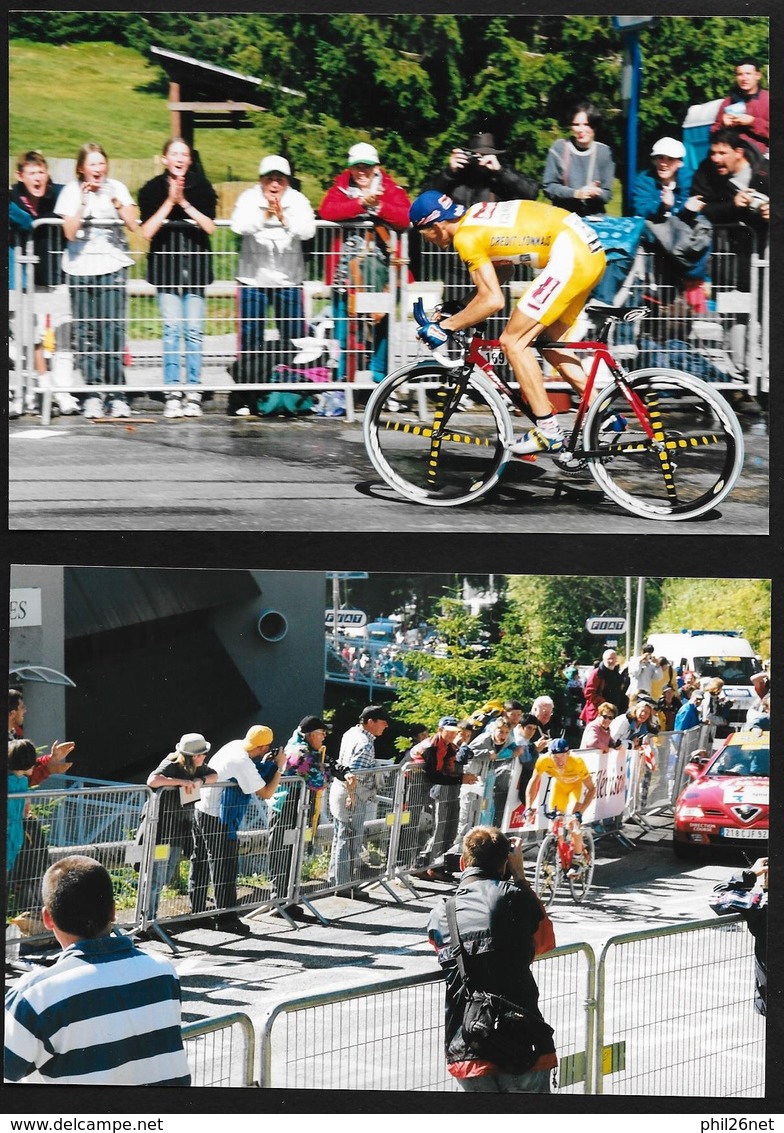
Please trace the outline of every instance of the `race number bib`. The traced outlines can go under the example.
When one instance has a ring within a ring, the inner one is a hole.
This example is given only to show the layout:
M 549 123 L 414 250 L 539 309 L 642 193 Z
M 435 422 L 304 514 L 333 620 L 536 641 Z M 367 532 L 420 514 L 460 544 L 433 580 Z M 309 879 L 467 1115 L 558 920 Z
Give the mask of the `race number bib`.
M 602 251 L 602 246 L 595 230 L 576 214 L 570 214 L 564 222 L 564 224 L 570 227 L 586 244 L 592 253 L 597 253 Z

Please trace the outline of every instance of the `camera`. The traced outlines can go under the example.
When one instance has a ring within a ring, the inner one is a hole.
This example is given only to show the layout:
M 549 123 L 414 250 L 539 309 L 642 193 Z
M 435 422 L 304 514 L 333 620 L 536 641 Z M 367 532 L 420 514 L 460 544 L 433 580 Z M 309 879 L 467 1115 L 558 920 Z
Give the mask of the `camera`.
M 475 165 L 479 163 L 481 155 L 475 152 L 463 149 L 459 151 L 466 160 L 468 164 Z
M 753 192 L 748 202 L 748 208 L 753 211 L 758 211 L 762 205 L 768 202 L 769 198 L 763 194 L 755 192 Z

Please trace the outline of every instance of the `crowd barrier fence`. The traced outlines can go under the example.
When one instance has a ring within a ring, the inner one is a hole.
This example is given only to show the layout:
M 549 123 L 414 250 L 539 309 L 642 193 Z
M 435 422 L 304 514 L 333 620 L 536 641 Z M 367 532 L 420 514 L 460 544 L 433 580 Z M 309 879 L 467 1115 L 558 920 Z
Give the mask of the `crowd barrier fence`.
M 50 862 L 74 852 L 96 856 L 111 870 L 118 896 L 118 923 L 128 931 L 154 932 L 174 947 L 166 932 L 167 925 L 230 913 L 249 915 L 274 910 L 296 927 L 290 908 L 303 903 L 323 923 L 329 923 L 315 902 L 325 897 L 379 885 L 397 902 L 403 902 L 400 885 L 414 893 L 417 874 L 459 846 L 463 833 L 480 822 L 501 821 L 510 777 L 514 788 L 520 764 L 494 766 L 487 757 L 476 760 L 479 787 L 439 787 L 435 799 L 423 767 L 409 762 L 356 772 L 362 794 L 369 796 L 363 807 L 339 825 L 330 811 L 330 787 L 313 793 L 299 777 L 284 778 L 274 798 L 267 802 L 251 796 L 246 803 L 233 783 L 217 783 L 209 791 L 235 791 L 242 805 L 238 814 L 226 796 L 220 819 L 202 819 L 198 811 L 186 822 L 177 797 L 181 788 L 102 786 L 35 791 L 8 797 L 30 803 L 23 848 L 9 876 L 8 918 L 23 916 L 23 935 L 47 939 L 40 921 L 40 883 Z M 655 765 L 649 769 L 640 750 L 628 749 L 626 802 L 621 818 L 597 824 L 596 835 L 610 834 L 628 820 L 647 826 L 645 816 L 670 809 L 680 789 L 685 764 L 697 748 L 710 746 L 710 727 L 701 726 L 684 733 L 661 733 L 656 739 Z M 526 849 L 535 849 L 545 828 L 522 832 Z M 18 937 L 7 937 L 7 949 L 19 949 Z
M 558 949 L 536 962 L 544 1012 L 556 1028 L 560 1057 L 559 1086 L 572 1091 L 645 1095 L 758 1097 L 764 1094 L 764 1022 L 753 1010 L 754 965 L 752 939 L 738 915 L 616 936 L 606 943 L 597 965 L 587 943 Z M 259 1083 L 276 1087 L 440 1090 L 456 1088 L 444 1069 L 441 1044 L 443 982 L 437 972 L 279 1003 L 261 1027 Z M 150 920 L 148 904 L 157 862 L 169 860 L 155 852 L 166 832 L 164 826 L 153 836 L 157 796 L 146 787 L 108 786 L 9 794 L 9 804 L 29 802 L 37 831 L 9 875 L 9 914 L 28 915 L 27 938 L 47 941 L 33 921 L 40 910 L 40 879 L 48 864 L 72 853 L 85 853 L 102 860 L 111 873 L 117 899 L 117 926 L 133 934 L 146 923 L 165 925 L 174 913 Z M 392 766 L 366 773 L 377 777 L 377 796 L 368 803 L 349 863 L 353 876 L 343 886 L 306 878 L 307 846 L 323 856 L 332 845 L 329 821 L 312 825 L 313 814 L 302 804 L 294 827 L 286 818 L 281 828 L 285 897 L 250 891 L 236 907 L 247 913 L 287 901 L 305 900 L 369 884 L 406 880 L 426 826 L 416 822 L 417 837 L 408 840 L 412 784 L 420 779 L 421 768 Z M 195 1081 L 205 1085 L 247 1085 L 253 1081 L 254 1041 L 242 1019 L 185 1027 L 185 1037 L 196 1042 Z M 246 814 L 238 841 L 254 864 L 265 870 L 264 854 L 274 855 L 274 827 Z M 20 936 L 6 931 L 6 958 L 19 951 Z M 232 1027 L 244 1036 L 243 1055 L 237 1056 Z M 148 825 L 140 846 L 138 840 L 145 806 Z
M 314 410 L 328 416 L 337 405 L 349 421 L 356 418 L 355 394 L 365 396 L 385 373 L 422 354 L 411 312 L 414 299 L 422 295 L 428 309 L 456 289 L 465 291 L 464 273 L 455 253 L 420 247 L 419 235 L 390 233 L 391 254 L 385 262 L 375 257 L 374 228 L 368 224 L 349 228 L 318 220 L 309 245 L 302 288 L 256 288 L 237 283 L 239 241 L 225 220 L 218 221 L 210 253 L 187 251 L 194 264 L 209 254 L 214 279 L 203 287 L 203 303 L 195 309 L 163 313 L 159 306 L 160 292 L 146 279 L 147 247 L 137 232 L 128 238 L 129 267 L 116 275 L 72 278 L 69 286 L 61 269 L 61 220 L 37 220 L 25 246 L 16 250 L 10 300 L 13 338 L 11 387 L 16 406 L 40 404 L 42 422 L 51 422 L 53 397 L 64 390 L 77 395 L 128 396 L 154 410 L 175 387 L 163 381 L 166 369 L 178 379 L 177 393 L 197 392 L 205 404 L 216 394 L 228 396 L 230 413 L 244 403 L 261 412 L 258 402 L 290 414 Z M 648 302 L 654 316 L 616 336 L 617 354 L 634 366 L 669 365 L 692 372 L 729 390 L 762 392 L 769 368 L 769 260 L 753 245 L 751 231 L 740 226 L 750 245 L 741 249 L 718 228 L 708 309 L 697 313 L 684 304 L 674 286 L 661 277 L 652 253 L 639 252 L 625 292 L 628 302 Z M 506 316 L 532 274 L 524 267 L 506 288 Z M 43 344 L 47 315 L 51 323 L 48 370 L 41 373 L 35 346 Z M 546 368 L 547 386 L 554 393 L 568 388 Z M 201 357 L 198 385 L 188 383 L 192 358 Z M 489 334 L 501 333 L 504 316 L 488 320 Z M 169 254 L 176 265 L 181 252 L 175 241 Z M 189 225 L 180 225 L 184 242 Z M 418 279 L 408 278 L 413 265 Z
M 560 947 L 537 959 L 534 967 L 542 1012 L 554 1028 L 559 1059 L 557 1092 L 650 1096 L 763 1097 L 765 1092 L 765 1020 L 753 1011 L 753 941 L 738 915 L 612 937 L 605 945 L 598 962 L 588 943 Z M 259 1029 L 260 1083 L 263 1088 L 454 1092 L 460 1088 L 446 1069 L 443 1052 L 444 980 L 439 971 L 284 1001 L 270 1009 Z
M 256 1054 L 256 1033 L 252 1020 L 244 1012 L 235 1012 L 224 1016 L 184 1025 L 181 1032 L 191 1073 L 191 1086 L 196 1087 L 251 1087 L 259 1085 L 255 1076 Z

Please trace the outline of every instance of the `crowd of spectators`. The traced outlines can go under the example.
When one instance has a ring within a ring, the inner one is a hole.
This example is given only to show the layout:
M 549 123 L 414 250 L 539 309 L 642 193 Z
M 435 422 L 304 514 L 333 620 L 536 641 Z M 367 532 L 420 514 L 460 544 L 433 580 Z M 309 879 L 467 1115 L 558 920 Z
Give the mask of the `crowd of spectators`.
M 11 256 L 23 246 L 36 220 L 60 217 L 63 225 L 35 229 L 36 336 L 35 369 L 40 387 L 48 383 L 44 338 L 53 321 L 67 324 L 70 306 L 73 364 L 87 384 L 113 387 L 76 400 L 60 385 L 54 403 L 61 413 L 82 412 L 86 417 L 129 415 L 131 398 L 125 380 L 128 269 L 132 264 L 125 232 L 138 229 L 149 244 L 147 279 L 156 289 L 161 311 L 166 418 L 200 416 L 205 289 L 213 280 L 210 237 L 214 231 L 217 197 L 189 143 L 173 137 L 163 146 L 163 171 L 139 190 L 139 215 L 127 186 L 109 176 L 109 158 L 101 145 L 87 142 L 77 155 L 75 180 L 64 186 L 50 184 L 45 156 L 31 149 L 20 157 L 9 203 Z M 352 381 L 360 369 L 379 382 L 388 370 L 389 313 L 385 300 L 373 311 L 357 301 L 362 292 L 381 296 L 389 287 L 391 262 L 400 263 L 398 234 L 408 228 L 409 194 L 383 166 L 376 145 L 360 140 L 350 147 L 344 167 L 315 210 L 301 190 L 288 157 L 267 153 L 259 164 L 259 183 L 238 196 L 229 225 L 241 240 L 238 267 L 239 356 L 229 369 L 236 386 L 227 411 L 232 415 L 311 412 L 315 399 L 242 389 L 249 383 L 284 381 L 302 353 L 298 346 L 309 335 L 303 291 L 307 253 L 319 217 L 339 225 L 324 267 L 335 352 L 330 356 L 337 380 Z M 769 220 L 769 102 L 758 61 L 743 56 L 735 66 L 735 84 L 722 101 L 710 134 L 708 154 L 694 170 L 681 139 L 661 132 L 650 150 L 650 167 L 638 171 L 631 195 L 631 213 L 647 222 L 643 242 L 653 251 L 656 280 L 682 298 L 691 314 L 707 313 L 714 228 L 720 225 L 736 262 L 735 287 L 748 291 L 751 249 L 765 247 Z M 452 149 L 443 168 L 425 184 L 467 207 L 479 203 L 544 197 L 557 206 L 597 221 L 614 201 L 616 166 L 610 146 L 600 139 L 603 115 L 595 105 L 581 100 L 566 118 L 570 136 L 552 142 L 540 182 L 517 171 L 490 131 L 479 131 Z M 447 256 L 440 266 L 447 301 L 466 289 L 467 273 L 457 257 Z M 334 399 L 314 411 L 341 416 L 345 408 Z M 11 412 L 34 411 L 36 395 L 31 391 L 26 406 L 15 402 Z M 419 270 L 421 250 L 414 239 L 411 251 L 412 270 Z

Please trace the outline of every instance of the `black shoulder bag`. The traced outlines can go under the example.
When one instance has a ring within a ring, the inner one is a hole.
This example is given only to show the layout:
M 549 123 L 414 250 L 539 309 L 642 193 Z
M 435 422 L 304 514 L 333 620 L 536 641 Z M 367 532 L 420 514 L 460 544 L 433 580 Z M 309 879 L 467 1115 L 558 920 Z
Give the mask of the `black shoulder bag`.
M 452 942 L 457 945 L 456 961 L 461 977 L 465 1006 L 462 1025 L 463 1039 L 468 1050 L 478 1058 L 492 1063 L 506 1073 L 525 1073 L 531 1069 L 542 1053 L 553 1051 L 553 1029 L 537 1015 L 525 1008 L 497 994 L 471 989 L 465 967 L 463 942 L 458 931 L 455 900 L 451 898 L 444 903 Z

